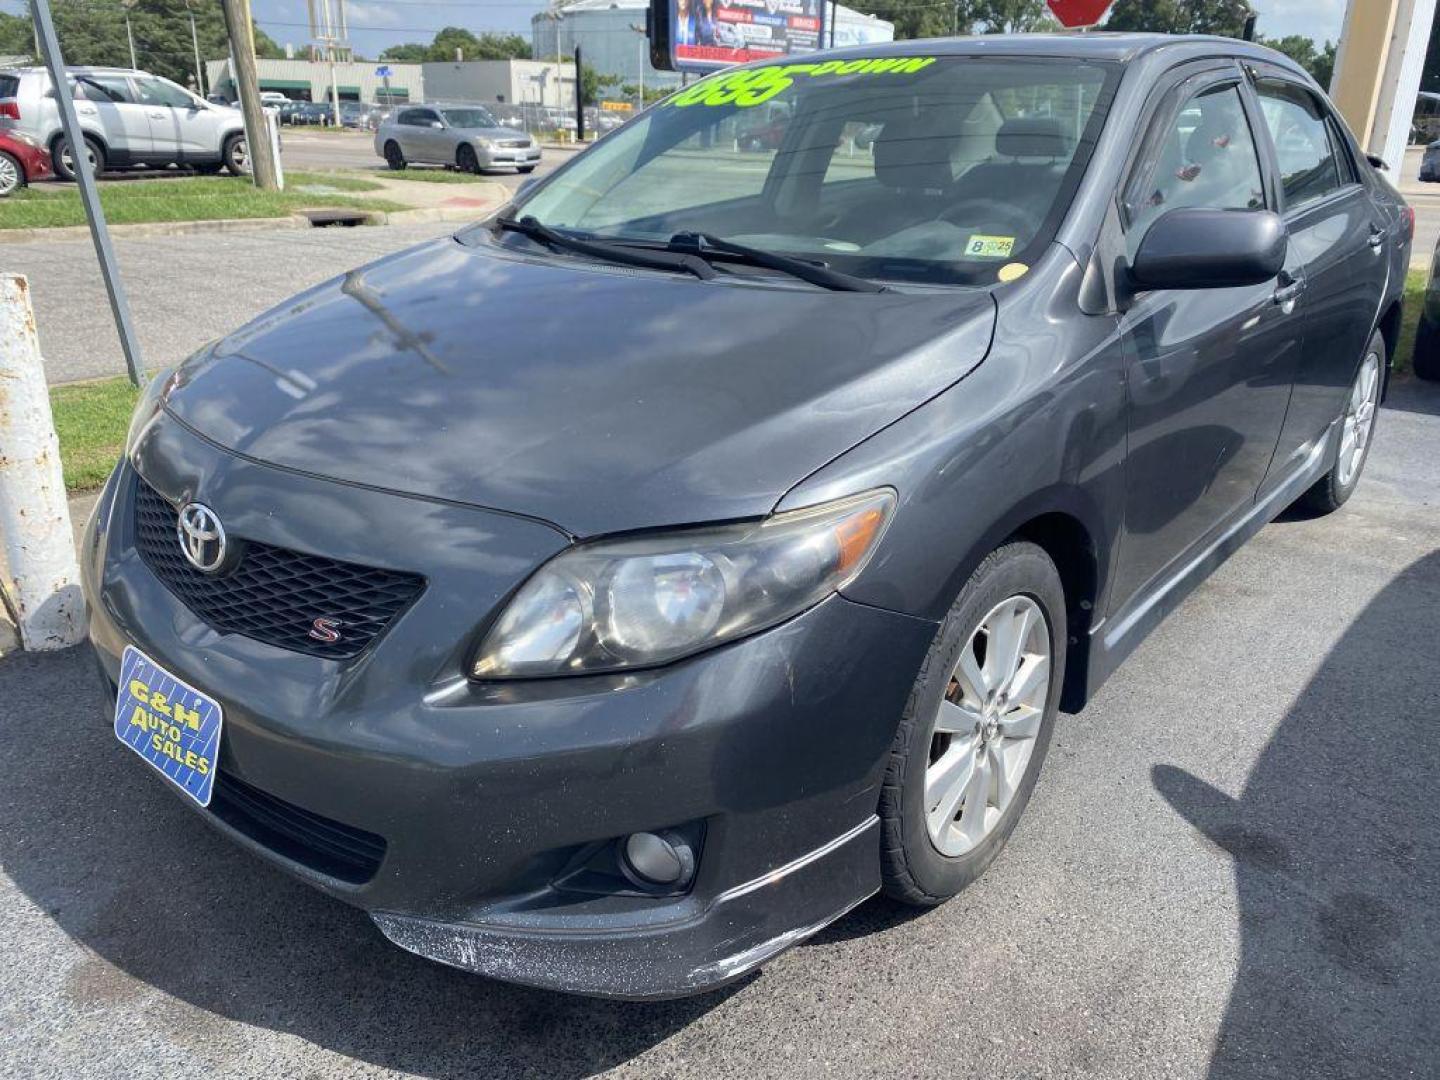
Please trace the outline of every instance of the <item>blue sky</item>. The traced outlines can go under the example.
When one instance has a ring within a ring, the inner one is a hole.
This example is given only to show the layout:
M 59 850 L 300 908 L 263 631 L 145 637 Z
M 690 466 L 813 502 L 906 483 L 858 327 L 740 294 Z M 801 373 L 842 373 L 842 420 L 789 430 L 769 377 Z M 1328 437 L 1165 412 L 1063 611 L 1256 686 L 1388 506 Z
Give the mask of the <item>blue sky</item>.
M 478 33 L 485 30 L 520 33 L 528 39 L 531 14 L 549 5 L 542 0 L 347 0 L 353 43 L 359 53 L 372 58 L 388 45 L 402 41 L 429 41 L 435 29 L 451 24 L 467 27 Z M 1296 32 L 1321 40 L 1339 38 L 1346 0 L 1251 0 L 1260 16 L 1260 30 L 1267 35 L 1278 37 Z M 305 0 L 253 0 L 254 15 L 269 35 L 282 44 L 288 41 L 299 47 L 308 41 Z M 864 11 L 864 0 L 849 0 L 851 6 Z

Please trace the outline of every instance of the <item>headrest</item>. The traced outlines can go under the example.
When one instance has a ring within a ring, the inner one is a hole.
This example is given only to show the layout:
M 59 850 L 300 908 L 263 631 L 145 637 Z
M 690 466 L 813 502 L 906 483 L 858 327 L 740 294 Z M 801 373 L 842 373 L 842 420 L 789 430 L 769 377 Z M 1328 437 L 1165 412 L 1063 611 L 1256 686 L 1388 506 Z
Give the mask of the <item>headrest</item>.
M 954 182 L 952 159 L 957 135 L 944 131 L 938 117 L 906 113 L 889 119 L 875 140 L 873 149 L 875 173 L 880 182 L 891 188 L 902 190 L 944 190 Z
M 1049 117 L 1027 117 L 1007 120 L 1001 126 L 996 136 L 996 150 L 1000 155 L 1019 158 L 1066 158 L 1070 152 L 1060 121 Z

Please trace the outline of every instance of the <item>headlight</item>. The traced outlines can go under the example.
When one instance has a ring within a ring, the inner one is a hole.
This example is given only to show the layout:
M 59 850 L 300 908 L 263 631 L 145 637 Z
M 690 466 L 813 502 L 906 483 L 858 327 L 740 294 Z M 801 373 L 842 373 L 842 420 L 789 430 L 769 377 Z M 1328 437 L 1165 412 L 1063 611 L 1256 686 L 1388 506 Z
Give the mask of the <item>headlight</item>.
M 165 400 L 178 379 L 178 367 L 160 371 L 148 381 L 143 388 L 133 413 L 127 433 L 124 453 L 129 454 L 153 418 L 160 412 Z
M 488 151 L 494 149 L 494 144 L 489 138 L 478 137 L 474 139 L 475 145 L 479 148 Z
M 862 570 L 893 511 L 896 495 L 887 489 L 774 516 L 762 521 L 581 545 L 564 552 L 542 568 L 519 590 L 483 641 L 472 667 L 473 678 L 504 679 L 592 673 L 660 665 L 755 632 L 796 615 L 843 587 Z

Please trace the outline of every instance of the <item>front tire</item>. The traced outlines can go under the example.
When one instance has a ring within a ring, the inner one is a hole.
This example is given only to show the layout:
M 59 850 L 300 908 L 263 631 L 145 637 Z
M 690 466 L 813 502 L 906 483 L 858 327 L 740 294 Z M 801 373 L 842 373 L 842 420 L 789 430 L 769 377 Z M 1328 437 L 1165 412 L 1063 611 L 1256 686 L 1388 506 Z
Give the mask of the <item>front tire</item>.
M 521 174 L 529 174 L 534 172 L 535 165 L 517 166 L 517 172 Z
M 1430 381 L 1440 381 L 1440 328 L 1435 327 L 1423 313 L 1418 325 L 1412 360 L 1413 371 L 1418 378 Z
M 0 151 L 0 197 L 8 196 L 26 185 L 26 178 L 23 167 L 18 159 L 8 153 Z
M 52 159 L 55 171 L 60 178 L 73 182 L 76 177 L 68 140 L 62 135 L 56 140 L 52 150 Z M 84 136 L 87 160 L 93 174 L 98 177 L 105 170 L 105 153 L 98 141 L 88 136 Z
M 222 160 L 226 171 L 233 176 L 240 176 L 248 174 L 251 168 L 247 143 L 244 135 L 236 133 L 227 138 L 222 149 Z
M 1063 586 L 1053 562 L 1041 548 L 1025 541 L 1006 543 L 983 560 L 966 583 L 946 617 L 921 668 L 893 744 L 880 801 L 883 890 L 894 899 L 917 906 L 933 906 L 949 898 L 976 880 L 999 854 L 1028 802 L 1047 751 L 1059 703 L 1066 656 L 1067 626 Z
M 1345 398 L 1338 435 L 1338 444 L 1330 470 L 1299 498 L 1300 505 L 1317 514 L 1330 514 L 1345 504 L 1357 488 L 1371 445 L 1378 413 L 1387 355 L 1384 337 L 1377 331 L 1371 336 L 1350 391 Z
M 456 161 L 459 171 L 478 175 L 481 171 L 475 150 L 470 145 L 462 145 L 458 148 Z

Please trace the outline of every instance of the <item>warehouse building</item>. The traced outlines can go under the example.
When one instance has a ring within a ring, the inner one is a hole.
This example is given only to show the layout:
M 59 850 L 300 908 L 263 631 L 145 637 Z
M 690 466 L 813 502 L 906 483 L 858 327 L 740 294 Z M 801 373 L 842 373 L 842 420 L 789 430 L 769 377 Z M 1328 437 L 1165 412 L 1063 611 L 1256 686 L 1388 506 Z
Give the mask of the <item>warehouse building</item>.
M 335 63 L 334 80 L 340 100 L 377 104 L 430 101 L 529 104 L 571 109 L 575 99 L 575 76 L 573 62 L 561 64 L 526 60 L 497 60 L 426 63 L 419 64 L 378 61 Z M 332 78 L 330 63 L 298 59 L 258 59 L 257 70 L 260 91 L 279 91 L 292 100 L 330 101 Z M 207 78 L 214 92 L 234 101 L 236 95 L 227 60 L 211 60 L 207 65 Z

